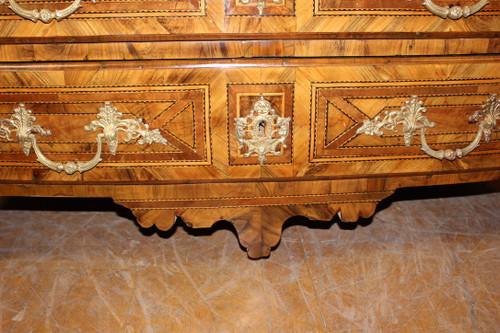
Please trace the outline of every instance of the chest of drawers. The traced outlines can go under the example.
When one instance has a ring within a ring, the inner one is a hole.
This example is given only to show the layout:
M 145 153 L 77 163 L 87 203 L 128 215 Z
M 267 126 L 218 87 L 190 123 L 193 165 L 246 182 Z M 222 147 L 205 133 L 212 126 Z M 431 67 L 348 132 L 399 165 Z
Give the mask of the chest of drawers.
M 266 257 L 279 240 L 283 224 L 290 216 L 301 215 L 327 221 L 337 214 L 346 222 L 373 215 L 377 203 L 401 187 L 484 181 L 500 179 L 500 135 L 496 124 L 500 114 L 500 1 L 464 1 L 451 9 L 446 1 L 286 0 L 128 1 L 64 2 L 7 0 L 0 9 L 0 196 L 53 196 L 108 197 L 131 209 L 141 225 L 168 230 L 179 216 L 191 228 L 209 227 L 218 220 L 231 220 L 250 258 Z

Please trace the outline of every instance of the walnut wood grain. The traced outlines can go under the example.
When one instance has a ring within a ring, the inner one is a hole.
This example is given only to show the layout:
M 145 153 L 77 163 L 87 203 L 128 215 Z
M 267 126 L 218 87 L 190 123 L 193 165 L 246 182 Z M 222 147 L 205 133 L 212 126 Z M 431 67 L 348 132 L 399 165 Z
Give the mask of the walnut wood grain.
M 500 3 L 493 1 L 479 12 L 465 20 L 444 20 L 430 13 L 422 4 L 422 0 L 400 1 L 340 1 L 283 0 L 281 5 L 269 5 L 262 15 L 247 6 L 240 6 L 236 1 L 174 1 L 157 1 L 97 2 L 91 5 L 86 4 L 75 14 L 60 22 L 54 22 L 41 29 L 30 21 L 17 16 L 4 5 L 0 6 L 0 33 L 2 37 L 31 39 L 34 43 L 40 37 L 77 38 L 87 36 L 97 36 L 111 39 L 126 36 L 170 35 L 185 34 L 219 34 L 290 33 L 297 32 L 314 33 L 345 32 L 349 33 L 382 32 L 396 33 L 401 32 L 469 32 L 500 31 Z M 453 1 L 436 1 L 438 5 L 453 5 Z M 32 2 L 18 1 L 28 8 L 35 6 Z M 474 4 L 474 1 L 459 1 L 460 6 Z M 55 9 L 59 4 L 52 4 L 48 9 Z
M 89 110 L 109 101 L 130 119 L 140 119 L 159 131 L 169 144 L 144 146 L 121 144 L 115 156 L 104 150 L 101 164 L 81 174 L 59 174 L 39 164 L 34 156 L 25 156 L 18 142 L 10 138 L 2 121 L 0 135 L 0 196 L 48 196 L 109 197 L 132 210 L 141 226 L 169 230 L 179 217 L 191 228 L 207 228 L 219 220 L 231 221 L 250 258 L 266 257 L 278 243 L 285 220 L 296 215 L 327 221 L 336 214 L 347 223 L 373 214 L 377 203 L 401 187 L 424 186 L 500 179 L 500 132 L 497 125 L 489 143 L 483 142 L 469 155 L 454 161 L 440 161 L 426 155 L 417 144 L 406 146 L 400 132 L 377 137 L 356 134 L 364 122 L 399 108 L 413 94 L 425 101 L 428 117 L 438 125 L 426 131 L 426 141 L 436 149 L 457 149 L 472 140 L 478 128 L 467 120 L 491 94 L 500 93 L 500 1 L 492 1 L 479 12 L 462 20 L 443 19 L 428 12 L 420 0 L 296 0 L 268 1 L 261 12 L 255 7 L 257 1 L 182 0 L 178 1 L 161 0 L 147 1 L 128 0 L 87 4 L 62 22 L 34 23 L 16 16 L 5 4 L 0 6 L 0 121 L 11 118 L 13 107 L 23 102 L 34 113 L 37 125 L 52 129 L 52 135 L 38 139 L 37 145 L 53 161 L 88 160 L 96 149 L 95 136 L 80 129 L 95 117 Z M 265 162 L 239 148 L 235 119 L 245 117 L 260 97 L 267 99 L 277 115 L 290 120 L 289 134 L 277 154 L 266 156 Z M 438 5 L 469 6 L 477 1 L 434 1 Z M 23 7 L 36 8 L 40 1 L 18 0 Z M 47 8 L 54 10 L 64 5 L 52 1 Z
M 277 39 L 253 39 L 233 40 L 229 39 L 219 40 L 199 40 L 138 42 L 80 43 L 71 42 L 61 43 L 38 43 L 27 44 L 13 43 L 8 38 L 0 49 L 0 62 L 81 61 L 146 60 L 179 59 L 223 59 L 277 57 L 346 57 L 417 56 L 424 55 L 429 56 L 481 54 L 496 54 L 500 52 L 500 39 L 497 33 L 492 38 L 467 35 L 463 37 L 445 38 L 403 38 L 395 38 L 367 36 L 363 38 L 307 38 L 285 39 L 281 36 L 273 36 Z
M 0 67 L 0 118 L 9 118 L 14 105 L 25 102 L 38 118 L 37 124 L 49 128 L 60 127 L 51 137 L 40 138 L 39 146 L 51 160 L 88 159 L 95 150 L 94 136 L 81 130 L 94 116 L 89 110 L 105 101 L 111 102 L 131 117 L 141 118 L 154 128 L 158 128 L 170 144 L 166 146 L 154 145 L 145 148 L 131 144 L 122 146 L 115 156 L 104 151 L 102 164 L 83 175 L 59 175 L 43 168 L 33 156 L 25 156 L 17 143 L 1 139 L 0 180 L 4 182 L 73 183 L 117 183 L 136 182 L 161 183 L 250 179 L 349 177 L 405 173 L 413 174 L 498 167 L 500 144 L 498 130 L 494 132 L 491 143 L 483 144 L 465 160 L 451 162 L 437 161 L 422 153 L 417 145 L 405 147 L 400 133 L 380 138 L 358 136 L 355 131 L 367 120 L 385 111 L 399 108 L 410 95 L 417 94 L 426 100 L 428 116 L 438 121 L 439 127 L 428 131 L 428 142 L 438 149 L 459 147 L 472 139 L 478 129 L 466 120 L 490 94 L 500 91 L 498 56 L 487 57 L 409 58 L 388 61 L 376 58 L 360 60 L 290 59 L 229 61 L 117 62 L 103 65 L 88 63 L 39 65 L 7 64 Z M 261 94 L 269 96 L 279 114 L 292 119 L 290 137 L 282 156 L 272 157 L 261 168 L 256 157 L 243 158 L 235 137 L 234 119 L 247 111 Z
M 394 40 L 407 39 L 411 40 L 442 39 L 492 38 L 493 39 L 499 38 L 500 32 L 496 31 L 487 31 L 480 30 L 476 31 L 437 31 L 423 32 L 419 31 L 413 32 L 395 32 L 391 31 L 377 32 L 369 32 L 365 31 L 353 32 L 293 32 L 277 33 L 273 32 L 265 33 L 260 32 L 246 33 L 185 33 L 167 34 L 127 35 L 122 34 L 109 36 L 88 35 L 78 36 L 40 36 L 35 39 L 27 36 L 8 36 L 0 35 L 0 43 L 5 44 L 28 44 L 32 45 L 45 44 L 60 44 L 91 43 L 132 42 L 136 43 L 145 42 L 184 42 L 188 41 L 205 42 L 217 41 L 221 42 L 228 41 L 261 41 L 290 40 L 357 40 L 361 41 L 366 40 L 379 40 L 389 39 Z
M 283 182 L 210 183 L 204 184 L 138 185 L 33 185 L 0 184 L 0 196 L 60 196 L 83 197 L 111 197 L 118 203 L 131 209 L 143 227 L 157 226 L 161 231 L 170 229 L 178 216 L 191 228 L 207 228 L 220 220 L 228 220 L 232 222 L 237 232 L 240 243 L 247 248 L 249 257 L 256 258 L 268 256 L 272 247 L 276 246 L 280 237 L 283 224 L 289 217 L 298 215 L 324 221 L 331 220 L 336 213 L 340 212 L 341 219 L 347 222 L 355 221 L 360 217 L 368 217 L 372 215 L 378 202 L 390 195 L 396 188 L 412 186 L 423 186 L 484 181 L 500 179 L 500 171 L 496 169 L 477 172 L 464 172 L 444 174 L 329 180 Z

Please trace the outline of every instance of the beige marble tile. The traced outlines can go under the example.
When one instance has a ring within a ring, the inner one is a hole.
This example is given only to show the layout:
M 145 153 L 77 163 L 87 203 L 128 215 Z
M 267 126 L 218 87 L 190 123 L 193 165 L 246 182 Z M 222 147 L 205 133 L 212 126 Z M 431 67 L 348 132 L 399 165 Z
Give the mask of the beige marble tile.
M 139 278 L 143 286 L 136 289 L 128 327 L 134 331 L 141 327 L 146 331 L 168 331 L 173 330 L 221 332 L 246 331 L 284 331 L 292 325 L 297 323 L 314 331 L 322 331 L 321 315 L 318 308 L 302 251 L 296 235 L 293 247 L 289 245 L 290 233 L 298 233 L 294 230 L 288 230 L 281 244 L 286 251 L 278 251 L 268 260 L 254 261 L 246 259 L 239 248 L 232 244 L 235 239 L 232 231 L 217 232 L 206 240 L 224 242 L 237 251 L 227 249 L 223 246 L 215 247 L 200 242 L 180 244 L 175 240 L 177 249 L 170 258 L 169 268 L 176 273 L 166 272 L 163 268 L 155 267 L 143 272 L 144 276 Z M 147 303 L 158 305 L 148 316 L 144 315 Z M 289 310 L 293 306 L 302 308 L 303 312 L 299 314 Z M 200 252 L 203 248 L 205 255 L 190 255 Z
M 114 331 L 123 325 L 128 305 L 123 291 L 128 290 L 119 278 L 110 276 L 109 271 L 58 271 L 36 272 L 41 278 L 38 284 L 33 284 L 34 295 L 10 322 L 14 331 L 22 331 L 29 328 L 37 328 L 33 331 L 48 332 L 52 331 L 75 332 L 99 332 Z
M 500 329 L 500 290 L 499 286 L 500 268 L 500 238 L 497 236 L 486 236 L 473 245 L 475 246 L 468 248 L 468 254 L 460 264 L 456 273 L 457 277 L 462 278 L 465 290 L 465 295 L 469 304 L 470 317 L 472 318 L 474 331 L 483 332 L 498 332 Z
M 475 208 L 481 206 L 491 216 L 498 211 L 497 193 L 464 198 L 453 198 L 395 202 L 377 214 L 368 226 L 358 226 L 353 230 L 342 230 L 335 225 L 326 230 L 317 230 L 301 227 L 300 232 L 303 237 L 307 256 L 322 311 L 329 331 L 336 332 L 398 332 L 403 331 L 450 332 L 495 331 L 500 327 L 500 317 L 496 307 L 488 303 L 483 305 L 485 319 L 481 321 L 487 329 L 478 325 L 478 319 L 471 313 L 471 289 L 464 275 L 458 273 L 480 245 L 484 243 L 486 238 L 500 242 L 499 223 L 475 214 Z M 488 271 L 486 267 L 477 268 L 472 285 L 483 293 L 489 295 L 486 300 L 498 301 L 498 286 L 483 285 L 481 269 Z M 500 265 L 489 257 L 490 266 L 488 276 L 500 276 Z M 489 246 L 489 252 L 495 252 L 495 246 Z
M 378 331 L 382 332 L 395 331 L 405 327 L 419 327 L 434 331 L 442 329 L 458 332 L 462 329 L 465 333 L 470 324 L 467 314 L 468 307 L 462 291 L 463 287 L 453 279 L 453 265 L 450 252 L 441 245 L 415 245 L 396 242 L 383 244 L 372 242 L 354 244 L 341 248 L 324 244 L 319 249 L 311 243 L 307 249 L 313 280 L 316 287 L 321 308 L 325 315 L 328 330 L 332 332 L 341 331 L 357 331 L 361 332 Z

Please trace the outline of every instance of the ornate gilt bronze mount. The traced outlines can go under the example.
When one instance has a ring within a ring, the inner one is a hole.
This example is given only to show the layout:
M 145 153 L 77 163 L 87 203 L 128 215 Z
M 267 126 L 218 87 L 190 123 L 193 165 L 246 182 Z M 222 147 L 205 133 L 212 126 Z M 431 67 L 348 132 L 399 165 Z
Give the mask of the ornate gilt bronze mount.
M 124 132 L 126 136 L 124 140 L 126 143 L 136 138 L 139 145 L 150 144 L 154 142 L 167 145 L 167 141 L 161 135 L 158 129 L 149 130 L 149 125 L 143 123 L 141 119 L 122 119 L 122 114 L 118 112 L 117 107 L 113 107 L 110 102 L 105 102 L 104 106 L 100 107 L 97 116 L 98 120 L 91 121 L 91 124 L 84 127 L 85 131 L 97 131 L 97 129 L 102 128 L 102 133 L 97 134 L 97 151 L 95 155 L 91 160 L 84 162 L 80 161 L 60 162 L 55 162 L 47 158 L 41 151 L 38 146 L 35 134 L 39 134 L 45 136 L 49 136 L 52 134 L 50 130 L 44 130 L 40 125 L 34 125 L 36 118 L 32 115 L 32 111 L 26 108 L 25 104 L 21 103 L 13 111 L 14 114 L 8 119 L 0 119 L 0 138 L 4 138 L 9 141 L 13 141 L 10 135 L 15 132 L 26 156 L 29 156 L 32 147 L 35 152 L 38 161 L 47 167 L 57 172 L 63 171 L 70 175 L 77 171 L 81 173 L 89 170 L 93 168 L 102 160 L 101 156 L 102 150 L 102 139 L 105 140 L 112 155 L 116 154 L 118 143 L 118 132 Z
M 37 10 L 38 9 L 29 10 L 22 7 L 14 0 L 7 0 L 9 3 L 9 8 L 18 15 L 22 17 L 30 20 L 36 22 L 39 20 L 44 23 L 48 23 L 55 19 L 59 21 L 71 15 L 79 9 L 82 5 L 82 0 L 75 0 L 67 7 L 63 9 L 59 10 L 51 11 L 47 9 Z M 0 4 L 4 4 L 6 0 L 0 0 Z M 96 0 L 90 0 L 95 4 Z
M 357 130 L 357 134 L 377 135 L 381 137 L 383 133 L 382 128 L 396 132 L 396 127 L 399 123 L 403 125 L 403 130 L 405 145 L 409 146 L 416 131 L 420 130 L 420 134 L 422 149 L 425 153 L 434 158 L 453 160 L 464 157 L 477 148 L 482 137 L 486 143 L 490 142 L 492 134 L 496 126 L 496 122 L 500 117 L 500 101 L 497 94 L 493 94 L 482 107 L 482 110 L 476 111 L 469 119 L 470 122 L 478 122 L 478 130 L 475 138 L 470 144 L 463 148 L 454 150 L 450 149 L 436 151 L 430 148 L 427 143 L 425 137 L 425 132 L 427 127 L 433 128 L 436 124 L 431 122 L 423 115 L 426 111 L 422 101 L 415 95 L 398 111 L 387 112 L 382 120 L 378 115 L 372 120 L 364 120 L 363 125 Z
M 259 13 L 259 15 L 262 15 L 265 8 L 267 8 L 267 0 L 258 0 L 257 3 L 256 8 L 258 9 Z M 250 4 L 250 0 L 241 0 L 241 3 L 246 5 L 249 4 Z M 284 1 L 282 0 L 271 0 L 276 4 L 280 4 Z
M 277 116 L 274 109 L 271 107 L 271 103 L 262 97 L 255 103 L 253 108 L 248 116 L 241 118 L 235 118 L 236 126 L 236 138 L 240 144 L 239 149 L 243 149 L 245 144 L 248 148 L 248 152 L 243 156 L 248 157 L 255 153 L 258 154 L 258 160 L 262 166 L 267 159 L 267 154 L 272 154 L 276 156 L 281 156 L 281 150 L 276 150 L 280 143 L 283 148 L 287 148 L 286 142 L 289 132 L 289 127 L 290 117 L 285 118 Z
M 481 0 L 473 6 L 463 6 L 465 7 L 457 6 L 452 6 L 451 9 L 448 5 L 444 7 L 436 5 L 432 0 L 424 0 L 423 5 L 425 7 L 432 13 L 443 18 L 448 18 L 455 19 L 466 18 L 469 16 L 474 14 L 480 10 L 484 7 L 489 4 L 489 0 Z

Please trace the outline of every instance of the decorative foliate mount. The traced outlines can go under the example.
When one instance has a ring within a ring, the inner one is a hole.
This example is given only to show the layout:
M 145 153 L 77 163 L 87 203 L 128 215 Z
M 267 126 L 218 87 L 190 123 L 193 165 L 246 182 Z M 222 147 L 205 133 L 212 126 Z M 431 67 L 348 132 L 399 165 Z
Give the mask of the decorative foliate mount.
M 456 19 L 465 18 L 476 13 L 484 7 L 489 4 L 489 0 L 481 0 L 473 6 L 463 6 L 465 7 L 457 6 L 452 6 L 451 8 L 448 6 L 444 6 L 444 7 L 436 5 L 432 0 L 424 0 L 422 5 L 428 9 L 432 13 L 445 19 L 450 18 L 456 20 Z
M 290 124 L 291 117 L 284 118 L 277 116 L 274 109 L 271 107 L 271 103 L 262 97 L 255 103 L 253 108 L 248 116 L 240 118 L 235 118 L 236 128 L 236 138 L 240 144 L 238 149 L 242 150 L 246 144 L 248 151 L 243 156 L 248 157 L 255 153 L 258 154 L 258 160 L 261 166 L 267 159 L 267 154 L 272 154 L 276 156 L 281 156 L 281 150 L 276 150 L 281 143 L 283 148 L 288 148 L 285 142 L 289 134 Z
M 382 128 L 396 132 L 397 125 L 402 124 L 403 128 L 404 141 L 406 146 L 410 145 L 416 131 L 420 130 L 421 145 L 424 152 L 430 156 L 441 160 L 445 158 L 451 161 L 465 156 L 478 147 L 482 136 L 487 144 L 490 142 L 492 134 L 496 127 L 496 122 L 500 117 L 500 101 L 497 94 L 492 94 L 483 106 L 481 110 L 477 111 L 469 118 L 469 122 L 474 122 L 478 123 L 478 130 L 475 138 L 469 145 L 463 148 L 454 150 L 450 149 L 436 151 L 430 148 L 427 144 L 425 137 L 425 132 L 427 127 L 433 128 L 436 124 L 431 122 L 423 115 L 426 111 L 422 101 L 415 95 L 400 108 L 402 110 L 386 112 L 383 120 L 378 115 L 372 120 L 364 120 L 363 125 L 357 130 L 356 134 L 362 134 L 382 136 L 383 134 Z
M 59 172 L 63 171 L 70 175 L 77 171 L 82 173 L 95 167 L 98 163 L 102 161 L 101 155 L 102 151 L 102 140 L 104 139 L 112 155 L 116 154 L 119 139 L 118 136 L 119 132 L 124 132 L 126 136 L 124 140 L 126 142 L 136 139 L 139 145 L 155 143 L 166 145 L 169 143 L 161 135 L 159 129 L 149 130 L 149 125 L 142 122 L 142 119 L 122 119 L 122 113 L 119 113 L 117 107 L 112 106 L 110 102 L 105 102 L 103 107 L 99 107 L 98 120 L 92 121 L 90 125 L 84 126 L 85 131 L 96 131 L 101 127 L 103 132 L 96 135 L 97 151 L 95 155 L 91 160 L 84 162 L 80 161 L 60 162 L 55 162 L 47 158 L 40 150 L 37 143 L 36 134 L 44 136 L 50 136 L 52 131 L 43 129 L 38 125 L 33 125 L 37 118 L 32 115 L 32 111 L 26 108 L 25 104 L 21 103 L 13 111 L 13 115 L 8 119 L 0 119 L 0 137 L 12 141 L 11 134 L 15 132 L 18 140 L 26 156 L 29 156 L 32 147 L 39 162 L 52 170 Z
M 78 9 L 82 7 L 82 0 L 75 0 L 67 7 L 63 9 L 59 10 L 51 11 L 47 9 L 37 10 L 38 9 L 29 10 L 22 7 L 14 0 L 7 0 L 9 3 L 9 7 L 13 12 L 22 17 L 30 20 L 36 22 L 39 20 L 44 23 L 50 23 L 54 19 L 59 21 L 75 13 Z M 6 0 L 0 0 L 0 4 L 4 4 Z M 96 0 L 91 0 L 92 4 L 96 2 Z
M 262 15 L 265 8 L 267 8 L 267 0 L 257 0 L 257 4 L 256 8 L 258 9 L 259 13 L 259 15 Z M 246 5 L 250 3 L 250 0 L 241 0 L 241 3 Z M 271 0 L 276 4 L 280 4 L 284 1 L 282 0 Z

